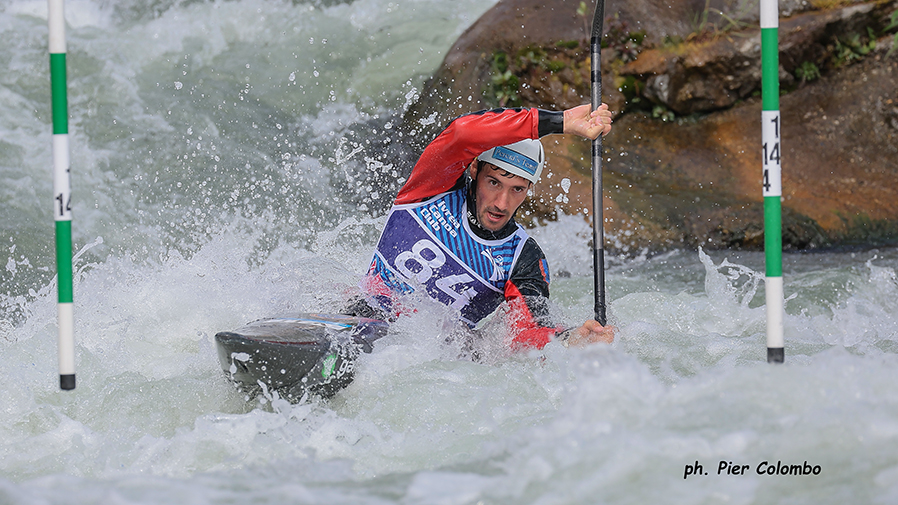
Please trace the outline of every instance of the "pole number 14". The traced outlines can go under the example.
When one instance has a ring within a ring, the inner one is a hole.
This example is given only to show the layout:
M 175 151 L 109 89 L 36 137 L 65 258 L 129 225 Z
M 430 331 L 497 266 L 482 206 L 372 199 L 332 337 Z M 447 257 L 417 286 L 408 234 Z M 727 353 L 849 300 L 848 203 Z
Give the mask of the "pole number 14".
M 781 157 L 780 134 L 780 118 L 779 111 L 762 111 L 763 163 L 763 196 L 781 196 Z
M 63 217 L 71 212 L 71 193 L 66 200 L 64 193 L 59 193 L 55 198 L 58 202 L 58 216 Z

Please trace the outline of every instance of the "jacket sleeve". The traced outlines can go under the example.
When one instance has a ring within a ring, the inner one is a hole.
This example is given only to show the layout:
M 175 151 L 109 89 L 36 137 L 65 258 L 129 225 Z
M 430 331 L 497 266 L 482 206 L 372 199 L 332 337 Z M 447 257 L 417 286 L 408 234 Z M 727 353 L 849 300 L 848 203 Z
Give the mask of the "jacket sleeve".
M 514 350 L 541 349 L 563 328 L 555 327 L 551 320 L 548 304 L 549 292 L 549 277 L 548 264 L 542 251 L 533 238 L 529 238 L 505 287 L 505 297 L 509 307 L 509 325 L 513 334 L 511 346 Z
M 453 187 L 473 160 L 481 153 L 495 146 L 504 145 L 526 139 L 534 139 L 550 133 L 560 133 L 563 129 L 563 117 L 561 112 L 553 112 L 536 109 L 495 109 L 481 111 L 461 116 L 452 121 L 426 148 L 418 160 L 408 180 L 398 194 L 394 204 L 417 202 L 447 191 Z

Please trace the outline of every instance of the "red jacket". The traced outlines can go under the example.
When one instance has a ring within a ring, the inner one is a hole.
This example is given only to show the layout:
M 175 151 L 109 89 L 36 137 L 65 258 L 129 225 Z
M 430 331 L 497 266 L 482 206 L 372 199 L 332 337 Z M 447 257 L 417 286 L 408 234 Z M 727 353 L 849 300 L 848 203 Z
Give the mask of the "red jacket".
M 478 155 L 492 147 L 509 144 L 526 139 L 534 139 L 552 133 L 563 133 L 563 113 L 531 109 L 495 109 L 465 115 L 455 119 L 427 146 L 415 165 L 409 178 L 398 194 L 394 204 L 403 204 L 419 202 L 459 187 L 468 181 L 465 171 Z M 548 315 L 549 279 L 548 266 L 543 253 L 535 241 L 529 238 L 505 287 L 504 295 L 510 309 L 514 348 L 543 348 L 560 329 L 552 325 Z M 500 238 L 516 231 L 517 225 L 513 218 L 504 229 L 496 233 Z M 459 219 L 469 219 L 465 215 Z

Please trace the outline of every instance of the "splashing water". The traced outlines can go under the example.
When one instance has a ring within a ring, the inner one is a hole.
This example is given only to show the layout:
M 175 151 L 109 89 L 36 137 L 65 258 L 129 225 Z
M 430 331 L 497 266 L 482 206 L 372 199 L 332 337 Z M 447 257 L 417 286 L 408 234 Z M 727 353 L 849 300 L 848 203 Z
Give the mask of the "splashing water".
M 763 256 L 756 253 L 674 251 L 654 256 L 610 257 L 607 277 L 610 320 L 620 329 L 615 344 L 574 350 L 553 344 L 525 356 L 498 353 L 480 364 L 458 358 L 446 310 L 428 306 L 397 321 L 371 354 L 362 355 L 352 384 L 328 403 L 311 397 L 292 405 L 271 392 L 249 399 L 234 389 L 217 363 L 212 334 L 272 314 L 337 309 L 366 268 L 388 204 L 409 171 L 382 154 L 395 139 L 395 123 L 454 41 L 492 2 L 416 0 L 221 1 L 67 2 L 73 181 L 75 193 L 75 299 L 78 389 L 57 391 L 55 288 L 52 225 L 44 204 L 50 199 L 49 108 L 45 2 L 0 0 L 0 60 L 9 71 L 0 74 L 0 252 L 0 341 L 6 366 L 0 368 L 0 503 L 515 503 L 894 503 L 898 496 L 898 397 L 893 386 L 898 352 L 898 252 L 891 250 L 786 255 L 786 364 L 766 364 Z M 531 231 L 547 254 L 553 273 L 552 308 L 571 327 L 592 316 L 590 227 L 580 216 L 566 216 Z M 768 475 L 778 463 L 819 467 L 819 475 Z

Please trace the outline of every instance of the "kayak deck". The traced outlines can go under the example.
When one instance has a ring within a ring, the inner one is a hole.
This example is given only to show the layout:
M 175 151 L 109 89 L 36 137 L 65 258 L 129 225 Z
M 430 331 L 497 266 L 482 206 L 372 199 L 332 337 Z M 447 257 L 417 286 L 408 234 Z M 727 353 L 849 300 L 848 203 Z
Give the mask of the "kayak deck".
M 218 332 L 215 337 L 219 360 L 225 374 L 243 391 L 252 395 L 275 390 L 281 397 L 293 402 L 299 401 L 306 392 L 329 398 L 352 382 L 356 358 L 363 352 L 371 352 L 373 342 L 387 334 L 388 324 L 380 320 L 335 314 L 303 314 L 295 316 L 259 319 L 232 331 Z

